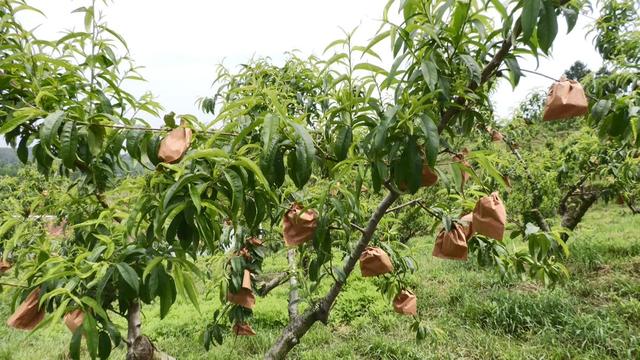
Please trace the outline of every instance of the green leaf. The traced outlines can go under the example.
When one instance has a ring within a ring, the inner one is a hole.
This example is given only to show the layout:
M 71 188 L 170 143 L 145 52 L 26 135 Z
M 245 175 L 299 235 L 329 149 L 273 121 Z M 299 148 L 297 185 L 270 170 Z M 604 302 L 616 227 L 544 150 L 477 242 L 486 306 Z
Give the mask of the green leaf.
M 471 3 L 471 2 L 467 0 L 465 1 L 456 1 L 455 9 L 453 13 L 452 20 L 450 24 L 449 31 L 453 36 L 453 44 L 456 49 L 464 35 L 464 27 L 467 22 L 468 21 Z
M 353 69 L 356 70 L 363 70 L 386 76 L 388 76 L 388 72 L 384 69 L 376 65 L 368 63 L 361 63 L 356 65 L 355 65 Z
M 476 84 L 479 84 L 481 80 L 482 70 L 479 65 L 473 57 L 467 54 L 461 54 L 460 57 L 461 59 L 464 63 L 469 71 L 472 80 L 476 82 Z
M 37 118 L 47 113 L 37 108 L 22 108 L 17 110 L 12 114 L 12 118 L 4 123 L 0 128 L 0 135 L 5 134 L 13 130 L 24 123 Z
M 427 163 L 429 167 L 434 168 L 439 150 L 440 144 L 439 135 L 438 131 L 437 126 L 431 117 L 427 114 L 422 114 L 420 125 L 424 135 L 425 136 L 426 156 Z
M 40 140 L 44 145 L 48 146 L 54 143 L 57 138 L 58 134 L 58 130 L 63 121 L 65 117 L 64 111 L 59 110 L 50 114 L 45 118 L 43 123 L 40 129 Z
M 522 75 L 522 72 L 520 67 L 516 58 L 511 56 L 507 56 L 504 60 L 506 64 L 510 71 L 510 79 L 509 79 L 511 83 L 513 88 L 515 88 L 518 84 Z
M 295 164 L 289 164 L 289 166 L 293 166 L 295 170 L 292 179 L 298 188 L 302 188 L 308 181 L 312 172 L 312 167 L 315 156 L 315 149 L 312 138 L 303 126 L 294 122 L 290 122 L 295 131 L 296 137 L 295 152 L 289 154 L 296 154 L 293 158 Z
M 196 181 L 207 177 L 207 175 L 202 173 L 196 173 L 194 174 L 190 174 L 183 177 L 172 185 L 167 190 L 164 196 L 163 203 L 163 208 L 167 209 L 171 201 L 176 193 L 181 190 L 184 186 L 188 184 L 195 183 Z
M 187 273 L 182 273 L 183 280 L 183 284 L 185 291 L 187 294 L 190 300 L 198 312 L 200 313 L 200 311 L 197 292 L 192 280 L 191 276 Z
M 381 41 L 389 36 L 391 32 L 388 30 L 381 33 L 380 33 L 373 38 L 366 47 L 366 50 L 368 50 L 372 48 Z
M 280 138 L 280 134 L 279 130 L 280 124 L 280 119 L 278 116 L 271 114 L 267 114 L 265 117 L 262 129 L 262 143 L 263 149 L 260 161 L 260 167 L 272 184 L 275 178 L 273 166 L 278 152 L 278 146 Z
M 190 185 L 188 187 L 190 197 L 198 213 L 200 212 L 202 207 L 200 194 L 198 190 L 197 186 L 193 185 L 194 186 Z
M 231 212 L 233 217 L 236 217 L 241 210 L 241 208 L 244 202 L 244 187 L 241 176 L 235 171 L 231 169 L 224 169 L 223 173 L 230 187 L 231 195 Z
M 85 296 L 81 298 L 82 303 L 83 303 L 89 306 L 94 312 L 96 314 L 102 318 L 102 319 L 107 321 L 108 317 L 105 311 L 99 303 L 94 299 L 87 296 Z
M 159 267 L 160 271 L 159 272 L 160 308 L 160 316 L 162 320 L 168 313 L 176 298 L 176 293 L 175 282 L 173 278 L 168 275 L 165 271 L 163 267 Z
M 426 60 L 421 61 L 421 71 L 424 79 L 428 86 L 430 90 L 434 91 L 438 82 L 438 73 L 436 65 L 432 61 Z
M 541 0 L 523 0 L 524 4 L 522 12 L 521 19 L 523 42 L 527 43 L 532 35 L 540 12 L 541 6 Z
M 74 360 L 80 360 L 80 355 L 81 341 L 83 332 L 83 328 L 79 326 L 73 334 L 69 345 L 69 357 Z
M 89 312 L 84 312 L 84 319 L 82 325 L 86 339 L 87 348 L 92 359 L 96 359 L 98 352 L 98 331 L 96 322 L 94 316 Z
M 411 136 L 408 140 L 399 163 L 400 167 L 400 181 L 405 181 L 410 192 L 414 193 L 419 189 L 421 185 L 423 161 L 420 155 L 415 136 Z
M 346 280 L 346 275 L 342 268 L 339 267 L 334 265 L 333 270 L 334 275 L 339 282 L 344 283 Z
M 571 32 L 575 26 L 577 22 L 579 13 L 576 9 L 570 8 L 564 8 L 563 7 L 562 12 L 565 18 L 567 25 L 567 33 Z
M 117 269 L 125 282 L 137 293 L 139 290 L 139 281 L 138 276 L 134 269 L 129 265 L 125 263 L 121 262 L 121 263 L 116 264 Z
M 338 161 L 342 161 L 347 157 L 348 151 L 351 145 L 353 138 L 352 128 L 348 126 L 338 126 L 336 133 L 336 139 L 333 147 L 335 155 Z
M 105 360 L 108 359 L 111 353 L 112 348 L 112 344 L 108 333 L 103 331 L 102 330 L 99 334 L 98 356 L 101 360 Z
M 237 160 L 232 164 L 239 165 L 252 172 L 264 188 L 265 190 L 270 191 L 269 183 L 267 181 L 259 167 L 251 159 L 241 156 L 239 156 Z
M 127 132 L 126 139 L 126 147 L 127 151 L 132 158 L 139 161 L 141 157 L 141 151 L 139 141 L 144 135 L 143 131 L 136 130 L 132 130 Z
M 63 127 L 60 138 L 60 143 L 61 148 L 60 155 L 63 163 L 66 168 L 70 169 L 75 169 L 76 154 L 78 143 L 78 137 L 77 128 L 74 122 L 66 122 Z
M 545 54 L 548 54 L 552 44 L 557 34 L 558 30 L 557 18 L 555 13 L 555 9 L 553 4 L 553 0 L 544 0 L 543 12 L 538 22 L 537 36 L 539 45 Z
M 596 122 L 600 122 L 609 111 L 611 107 L 611 101 L 609 100 L 602 99 L 597 102 L 592 108 L 591 113 L 591 118 L 595 120 Z
M 17 148 L 17 156 L 20 161 L 25 165 L 28 161 L 29 154 L 28 143 L 29 137 L 30 136 L 26 135 L 21 138 L 21 139 Z
M 105 133 L 105 128 L 101 126 L 93 125 L 88 128 L 87 139 L 89 149 L 92 155 L 97 156 L 102 151 L 102 147 L 104 142 Z
M 175 119 L 175 113 L 173 112 L 167 113 L 169 114 L 164 115 L 163 119 L 166 126 L 173 129 L 173 128 L 177 127 Z

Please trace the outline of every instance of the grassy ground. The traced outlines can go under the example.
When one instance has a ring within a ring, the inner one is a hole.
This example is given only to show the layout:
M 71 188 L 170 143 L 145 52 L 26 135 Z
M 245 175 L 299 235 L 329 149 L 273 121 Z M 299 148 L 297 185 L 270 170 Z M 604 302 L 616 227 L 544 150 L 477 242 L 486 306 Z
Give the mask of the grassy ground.
M 640 216 L 623 215 L 623 209 L 616 207 L 598 207 L 589 213 L 574 235 L 571 245 L 572 257 L 568 265 L 572 276 L 566 285 L 547 290 L 532 282 L 501 283 L 494 272 L 478 270 L 473 264 L 441 261 L 430 257 L 433 238 L 417 238 L 410 242 L 418 260 L 419 270 L 415 275 L 420 317 L 433 327 L 441 330 L 442 334 L 436 341 L 414 342 L 414 334 L 409 329 L 412 319 L 396 315 L 377 292 L 372 280 L 351 279 L 333 311 L 330 325 L 326 327 L 317 324 L 290 355 L 294 359 L 445 359 L 452 358 L 487 359 L 567 359 L 640 358 Z M 159 347 L 180 359 L 237 359 L 260 358 L 273 342 L 286 322 L 286 287 L 281 287 L 263 299 L 258 299 L 252 324 L 259 336 L 244 338 L 227 337 L 224 345 L 205 352 L 201 345 L 200 338 L 204 323 L 216 304 L 215 294 L 202 293 L 202 314 L 198 314 L 191 305 L 180 299 L 168 317 L 160 322 L 157 307 L 147 307 L 143 328 Z M 0 359 L 63 359 L 70 335 L 64 326 L 58 325 L 31 335 L 0 326 Z M 8 317 L 8 308 L 3 303 L 0 307 L 0 319 Z M 124 358 L 120 348 L 113 358 Z

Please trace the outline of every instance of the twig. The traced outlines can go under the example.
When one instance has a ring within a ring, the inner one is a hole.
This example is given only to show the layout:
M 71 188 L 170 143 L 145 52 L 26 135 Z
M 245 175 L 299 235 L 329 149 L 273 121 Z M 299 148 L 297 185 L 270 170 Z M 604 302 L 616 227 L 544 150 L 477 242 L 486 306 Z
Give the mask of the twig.
M 388 213 L 396 211 L 405 207 L 413 205 L 422 201 L 422 198 L 417 198 L 419 199 L 415 199 L 408 202 L 394 207 L 387 210 L 386 213 Z
M 542 73 L 530 70 L 525 69 L 521 69 L 521 71 L 530 73 L 538 75 L 544 77 L 553 81 L 560 81 L 560 80 L 547 75 Z
M 97 126 L 106 128 L 110 128 L 126 130 L 146 131 L 153 132 L 166 132 L 170 130 L 165 128 L 138 127 L 133 126 L 121 125 L 117 125 L 96 123 L 78 122 L 76 123 L 91 126 Z M 204 130 L 190 129 L 196 133 L 200 133 L 215 134 L 231 136 L 236 136 L 239 134 L 235 133 L 213 130 Z
M 421 207 L 428 213 L 433 217 L 437 219 L 440 219 L 440 216 L 434 212 L 429 208 L 424 203 L 421 199 L 418 203 L 420 207 Z
M 8 286 L 12 287 L 27 288 L 28 286 L 17 284 L 8 283 L 0 282 L 0 286 Z
M 365 231 L 365 229 L 361 227 L 356 224 L 352 223 L 350 223 L 351 227 L 357 230 L 362 233 L 366 232 Z

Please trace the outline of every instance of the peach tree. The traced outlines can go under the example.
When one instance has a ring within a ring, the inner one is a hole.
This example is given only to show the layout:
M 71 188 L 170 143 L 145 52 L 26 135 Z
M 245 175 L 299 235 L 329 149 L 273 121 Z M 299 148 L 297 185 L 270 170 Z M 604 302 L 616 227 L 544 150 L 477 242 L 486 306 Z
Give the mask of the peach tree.
M 0 29 L 4 47 L 0 53 L 0 131 L 25 162 L 30 152 L 41 173 L 68 175 L 72 181 L 68 191 L 70 202 L 63 214 L 72 228 L 62 241 L 48 242 L 42 248 L 18 247 L 2 256 L 12 260 L 25 285 L 23 296 L 37 288 L 42 309 L 50 314 L 40 326 L 58 320 L 69 311 L 80 310 L 85 318 L 70 340 L 70 355 L 77 359 L 83 334 L 91 357 L 107 358 L 113 346 L 126 341 L 130 359 L 149 359 L 155 349 L 141 333 L 140 304 L 159 301 L 161 318 L 165 316 L 180 293 L 199 308 L 195 279 L 206 277 L 197 259 L 204 258 L 220 289 L 222 305 L 204 331 L 205 346 L 222 342 L 223 332 L 231 322 L 236 332 L 250 320 L 250 307 L 228 303 L 228 295 L 255 289 L 254 275 L 262 273 L 262 260 L 282 243 L 280 223 L 295 203 L 316 216 L 312 238 L 289 251 L 290 321 L 265 358 L 284 358 L 316 322 L 327 323 L 332 309 L 364 250 L 372 244 L 388 252 L 395 269 L 378 282 L 381 292 L 390 299 L 412 286 L 406 275 L 416 266 L 391 232 L 384 232 L 394 211 L 416 204 L 449 231 L 457 226 L 459 216 L 469 211 L 480 196 L 504 188 L 505 181 L 495 166 L 496 154 L 474 151 L 475 169 L 465 163 L 462 148 L 476 126 L 491 122 L 489 94 L 499 76 L 508 76 L 515 85 L 520 74 L 518 58 L 548 55 L 557 33 L 559 15 L 573 28 L 581 3 L 549 0 L 517 1 L 392 1 L 385 7 L 383 27 L 366 46 L 355 44 L 351 33 L 329 45 L 329 59 L 292 57 L 281 67 L 259 59 L 234 72 L 220 69 L 216 96 L 202 99 L 201 106 L 215 118 L 206 124 L 189 115 L 165 115 L 163 128 L 151 128 L 139 114 L 159 117 L 159 105 L 148 96 L 137 98 L 124 90 L 126 81 L 139 79 L 134 65 L 117 51 L 127 46 L 123 39 L 101 21 L 95 2 L 76 11 L 84 16 L 85 31 L 71 32 L 56 42 L 37 39 L 15 21 L 15 12 L 29 8 L 22 0 L 2 0 L 0 8 L 6 20 Z M 469 244 L 483 262 L 507 272 L 545 274 L 553 281 L 561 278 L 564 270 L 546 250 L 549 245 L 535 241 L 528 254 L 512 254 L 498 241 L 475 235 Z M 177 163 L 162 162 L 157 153 L 166 132 L 182 126 L 195 132 L 188 151 Z M 140 177 L 121 179 L 131 169 L 123 153 L 148 170 Z M 429 330 L 417 317 L 412 326 L 419 338 L 427 337 Z M 127 318 L 128 334 L 122 337 L 113 317 Z M 425 188 L 424 170 L 440 181 Z M 380 59 L 389 53 L 393 60 L 389 68 Z M 34 232 L 17 238 L 45 236 Z M 400 16 L 390 13 L 397 6 Z

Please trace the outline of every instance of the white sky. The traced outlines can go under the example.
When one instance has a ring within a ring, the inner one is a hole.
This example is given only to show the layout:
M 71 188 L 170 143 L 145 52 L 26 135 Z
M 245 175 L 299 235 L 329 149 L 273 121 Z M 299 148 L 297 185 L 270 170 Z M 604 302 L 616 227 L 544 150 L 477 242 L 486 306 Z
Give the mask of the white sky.
M 216 65 L 222 62 L 229 66 L 241 63 L 254 56 L 268 56 L 279 60 L 287 50 L 299 49 L 302 55 L 320 54 L 328 43 L 343 36 L 341 28 L 350 30 L 359 25 L 363 44 L 376 33 L 386 0 L 224 0 L 184 0 L 180 1 L 158 0 L 115 0 L 107 8 L 101 6 L 109 26 L 122 34 L 128 42 L 132 57 L 137 64 L 146 67 L 142 72 L 148 83 L 131 83 L 129 89 L 138 94 L 148 90 L 153 92 L 166 110 L 181 114 L 190 113 L 207 120 L 197 109 L 195 103 L 197 98 L 211 94 L 211 83 L 215 76 Z M 586 38 L 586 26 L 591 20 L 581 15 L 578 24 L 572 33 L 567 37 L 565 21 L 560 17 L 560 28 L 551 59 L 541 59 L 538 71 L 558 78 L 575 60 L 582 60 L 592 69 L 598 69 L 602 61 L 593 49 L 591 40 Z M 52 0 L 32 0 L 28 3 L 48 14 L 46 18 L 30 15 L 22 18 L 30 26 L 41 24 L 37 34 L 48 39 L 60 37 L 64 29 L 82 29 L 82 15 L 69 13 L 75 8 L 85 5 L 90 1 Z M 550 84 L 550 80 L 534 75 L 528 75 L 514 92 L 504 79 L 493 99 L 499 116 L 506 117 L 531 89 L 546 89 Z M 536 61 L 521 62 L 521 68 L 535 70 Z

